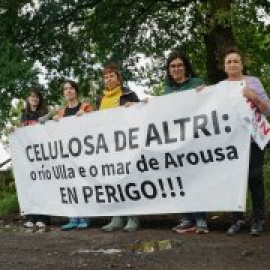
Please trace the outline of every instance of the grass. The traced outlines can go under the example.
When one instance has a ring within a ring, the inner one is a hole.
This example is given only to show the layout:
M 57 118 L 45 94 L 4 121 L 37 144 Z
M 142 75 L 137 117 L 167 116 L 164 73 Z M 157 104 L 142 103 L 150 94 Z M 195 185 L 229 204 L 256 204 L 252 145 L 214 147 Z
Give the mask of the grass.
M 8 215 L 13 213 L 17 213 L 19 212 L 19 208 L 17 196 L 15 187 L 15 183 L 13 175 L 11 171 L 7 171 L 5 172 L 1 172 L 0 177 L 0 217 Z
M 1 217 L 4 216 L 14 213 L 18 213 L 19 209 L 18 201 L 16 193 L 6 193 L 4 197 L 0 202 L 0 215 Z

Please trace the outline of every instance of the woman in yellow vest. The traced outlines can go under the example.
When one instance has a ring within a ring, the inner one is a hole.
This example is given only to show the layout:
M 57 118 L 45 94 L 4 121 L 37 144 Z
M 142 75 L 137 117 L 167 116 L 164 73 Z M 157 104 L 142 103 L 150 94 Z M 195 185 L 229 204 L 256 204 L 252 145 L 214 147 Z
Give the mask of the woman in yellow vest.
M 135 102 L 139 102 L 140 100 L 134 92 L 127 88 L 123 86 L 122 76 L 121 75 L 118 68 L 116 64 L 111 64 L 106 66 L 103 70 L 103 78 L 105 86 L 105 90 L 103 91 L 103 95 L 98 102 L 97 106 L 99 110 L 101 110 L 119 107 L 123 105 L 127 106 Z M 133 231 L 137 230 L 139 226 L 139 222 L 138 217 L 134 216 L 124 217 L 116 216 L 111 219 L 110 223 L 102 227 L 102 230 L 109 232 L 121 229 L 123 228 L 124 231 Z

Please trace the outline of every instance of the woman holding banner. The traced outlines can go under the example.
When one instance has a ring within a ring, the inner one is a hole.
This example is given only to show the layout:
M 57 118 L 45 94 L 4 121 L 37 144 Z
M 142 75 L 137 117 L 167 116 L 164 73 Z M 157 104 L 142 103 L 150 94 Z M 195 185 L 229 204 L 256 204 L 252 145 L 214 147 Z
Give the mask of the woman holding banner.
M 192 67 L 191 63 L 185 54 L 179 51 L 174 51 L 169 54 L 166 65 L 166 77 L 164 87 L 164 94 L 168 94 L 181 91 L 184 91 L 200 87 L 204 84 L 203 80 L 197 77 Z M 177 226 L 173 228 L 173 231 L 180 233 L 192 232 L 196 232 L 200 234 L 209 233 L 207 224 L 204 213 L 185 213 Z
M 56 115 L 52 118 L 55 120 L 59 120 L 63 117 L 73 116 L 74 115 L 79 116 L 85 113 L 93 111 L 93 110 L 90 104 L 86 102 L 83 102 L 79 101 L 78 94 L 79 96 L 79 90 L 78 86 L 76 82 L 71 80 L 66 80 L 63 84 L 63 94 L 67 104 L 66 107 L 58 111 Z M 77 217 L 71 217 L 73 218 L 69 218 L 69 222 L 61 227 L 61 230 L 65 231 L 75 229 L 87 229 L 89 226 L 89 222 L 90 222 L 89 218 Z
M 105 86 L 105 90 L 103 91 L 103 95 L 98 102 L 97 106 L 99 110 L 103 110 L 112 108 L 116 108 L 122 106 L 122 105 L 127 106 L 131 105 L 133 103 L 140 101 L 135 93 L 129 89 L 123 86 L 122 77 L 118 68 L 116 64 L 109 64 L 104 68 L 102 73 Z M 123 228 L 124 231 L 129 232 L 137 230 L 139 226 L 139 222 L 138 217 L 134 216 L 124 217 L 116 216 L 111 219 L 110 223 L 102 227 L 102 230 L 109 232 L 121 229 Z
M 36 124 L 38 123 L 38 119 L 46 114 L 48 111 L 46 104 L 41 91 L 40 87 L 34 86 L 30 88 L 30 89 L 28 97 L 26 99 L 26 105 L 21 117 L 21 123 L 23 126 L 27 126 L 31 125 Z M 31 229 L 38 230 L 43 230 L 45 231 L 47 225 L 50 225 L 50 217 L 46 215 L 26 215 L 27 221 L 28 222 L 24 223 L 24 227 Z
M 270 103 L 262 84 L 258 78 L 244 75 L 244 58 L 238 49 L 234 48 L 228 48 L 224 53 L 222 57 L 222 62 L 228 81 L 243 81 L 244 88 L 243 93 L 244 96 L 257 107 L 258 110 L 261 114 L 270 115 Z M 250 153 L 249 173 L 248 184 L 251 195 L 253 210 L 253 217 L 250 234 L 258 237 L 263 230 L 265 210 L 264 199 L 263 168 L 264 152 L 265 151 L 260 149 L 252 138 Z M 228 235 L 233 235 L 241 231 L 245 224 L 244 215 L 241 213 L 236 212 L 232 214 L 233 218 L 233 223 L 228 230 Z

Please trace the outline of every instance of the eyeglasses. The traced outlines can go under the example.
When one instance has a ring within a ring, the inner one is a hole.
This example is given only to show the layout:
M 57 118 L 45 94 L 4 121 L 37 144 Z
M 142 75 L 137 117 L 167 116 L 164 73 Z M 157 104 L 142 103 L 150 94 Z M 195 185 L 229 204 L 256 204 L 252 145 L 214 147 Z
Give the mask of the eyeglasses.
M 168 66 L 171 68 L 180 68 L 184 67 L 184 64 L 182 63 L 178 63 L 180 64 L 172 64 Z

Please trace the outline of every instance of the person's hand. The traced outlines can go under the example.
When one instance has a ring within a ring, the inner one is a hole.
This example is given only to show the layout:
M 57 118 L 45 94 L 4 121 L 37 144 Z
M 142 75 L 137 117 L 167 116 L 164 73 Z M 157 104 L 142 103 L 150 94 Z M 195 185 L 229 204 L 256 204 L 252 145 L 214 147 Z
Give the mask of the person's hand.
M 129 107 L 137 103 L 135 102 L 126 102 L 124 105 L 124 107 Z
M 133 105 L 139 103 L 137 102 L 127 102 L 123 105 L 126 107 L 129 107 Z M 147 96 L 146 98 L 145 98 L 140 101 L 142 103 L 146 103 L 144 104 L 148 103 L 149 99 Z
M 86 113 L 87 112 L 83 111 L 80 110 L 74 115 L 78 117 Z
M 200 85 L 195 88 L 196 90 L 196 92 L 200 92 L 205 89 L 206 85 L 205 84 L 201 84 L 203 85 Z
M 245 97 L 253 103 L 254 103 L 256 107 L 257 107 L 260 112 L 260 113 L 265 114 L 267 111 L 268 105 L 266 101 L 260 99 L 258 95 L 256 94 L 254 90 L 250 89 L 252 88 L 245 87 L 243 90 L 243 96 Z
M 243 90 L 243 96 L 247 98 L 249 100 L 256 104 L 258 104 L 259 100 L 260 101 L 258 96 L 251 88 L 245 87 Z
M 55 114 L 55 110 L 52 110 L 52 111 L 48 113 L 41 117 L 39 117 L 38 121 L 40 124 L 44 124 L 51 119 L 52 119 L 54 114 Z
M 53 117 L 54 122 L 55 121 L 59 121 L 61 117 L 57 115 Z
M 143 99 L 142 98 L 141 102 L 147 104 L 149 100 L 149 97 L 147 97 Z
M 16 129 L 16 127 L 14 126 L 10 126 L 6 127 L 6 129 L 8 134 L 9 134 L 13 133 Z

